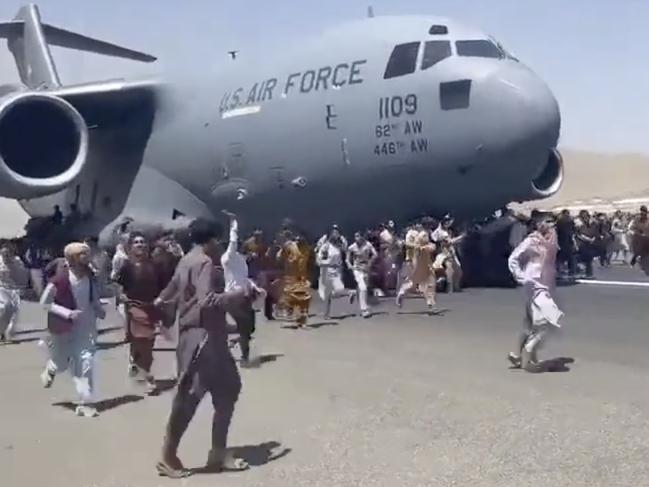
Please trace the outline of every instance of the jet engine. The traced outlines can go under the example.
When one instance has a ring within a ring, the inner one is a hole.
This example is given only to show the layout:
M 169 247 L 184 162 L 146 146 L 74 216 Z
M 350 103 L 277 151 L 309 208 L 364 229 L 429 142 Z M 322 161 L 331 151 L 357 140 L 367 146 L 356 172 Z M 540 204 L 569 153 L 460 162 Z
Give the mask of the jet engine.
M 74 107 L 66 101 L 58 97 L 44 93 L 29 92 L 7 94 L 0 99 L 0 196 L 18 199 L 30 199 L 55 193 L 65 188 L 77 177 L 84 167 L 88 153 L 88 130 L 84 119 Z
M 559 151 L 553 148 L 548 155 L 547 161 L 541 167 L 537 175 L 532 181 L 531 185 L 535 195 L 539 198 L 546 198 L 551 196 L 559 190 L 563 182 L 564 174 L 563 160 Z

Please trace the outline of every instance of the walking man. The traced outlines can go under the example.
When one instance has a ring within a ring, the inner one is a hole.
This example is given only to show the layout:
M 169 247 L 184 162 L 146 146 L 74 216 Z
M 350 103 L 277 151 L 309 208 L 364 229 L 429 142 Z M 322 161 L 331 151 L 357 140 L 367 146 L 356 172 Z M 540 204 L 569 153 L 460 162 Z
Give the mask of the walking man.
M 178 346 L 179 380 L 166 430 L 161 459 L 156 466 L 160 475 L 172 478 L 181 478 L 189 475 L 177 455 L 179 444 L 201 401 L 206 392 L 210 393 L 214 409 L 212 425 L 212 441 L 207 463 L 208 469 L 218 472 L 225 470 L 244 470 L 249 466 L 244 461 L 226 453 L 226 441 L 230 423 L 241 388 L 241 382 L 237 368 L 228 346 L 228 333 L 225 316 L 226 311 L 236 313 L 246 301 L 243 291 L 222 292 L 224 285 L 222 277 L 217 274 L 214 263 L 220 260 L 219 238 L 221 230 L 213 223 L 199 218 L 190 224 L 190 234 L 194 247 L 180 261 L 172 279 L 156 301 L 159 305 L 170 300 L 178 300 L 179 340 Z

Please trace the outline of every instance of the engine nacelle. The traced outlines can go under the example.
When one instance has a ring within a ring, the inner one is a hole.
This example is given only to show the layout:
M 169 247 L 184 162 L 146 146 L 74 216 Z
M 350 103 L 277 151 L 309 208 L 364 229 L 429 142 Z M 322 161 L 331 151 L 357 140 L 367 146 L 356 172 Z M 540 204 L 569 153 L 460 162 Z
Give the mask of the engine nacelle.
M 0 196 L 17 199 L 30 199 L 55 193 L 65 188 L 79 175 L 85 165 L 88 153 L 88 129 L 82 116 L 70 103 L 58 97 L 42 93 L 30 92 L 22 92 L 9 94 L 0 99 Z
M 554 149 L 549 152 L 547 161 L 540 169 L 538 174 L 531 183 L 533 192 L 537 198 L 546 198 L 551 196 L 558 192 L 563 182 L 564 174 L 563 158 L 558 150 Z

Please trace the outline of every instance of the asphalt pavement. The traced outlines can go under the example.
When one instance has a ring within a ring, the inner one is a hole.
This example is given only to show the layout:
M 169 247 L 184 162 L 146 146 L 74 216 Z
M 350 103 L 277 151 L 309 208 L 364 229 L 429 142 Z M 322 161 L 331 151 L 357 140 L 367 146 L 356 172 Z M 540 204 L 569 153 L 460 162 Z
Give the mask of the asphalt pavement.
M 428 316 L 422 299 L 414 297 L 399 311 L 390 299 L 380 301 L 374 317 L 364 321 L 344 299 L 335 305 L 333 322 L 324 322 L 319 314 L 311 318 L 312 330 L 293 330 L 288 323 L 259 321 L 253 345 L 256 367 L 242 370 L 243 389 L 233 421 L 229 443 L 253 466 L 248 472 L 213 475 L 198 474 L 180 482 L 160 478 L 154 473 L 173 390 L 149 398 L 126 378 L 127 350 L 120 342 L 123 334 L 118 316 L 112 311 L 102 325 L 97 370 L 100 418 L 77 418 L 73 412 L 74 389 L 70 377 L 60 376 L 50 390 L 43 389 L 38 378 L 47 354 L 37 345 L 44 332 L 45 316 L 35 303 L 24 303 L 18 344 L 0 346 L 0 485 L 4 487 L 45 485 L 49 487 L 206 486 L 322 487 L 411 486 L 511 487 L 649 486 L 649 390 L 647 386 L 649 327 L 649 288 L 591 283 L 559 288 L 558 296 L 566 315 L 564 329 L 549 341 L 542 357 L 575 359 L 565 372 L 534 374 L 509 369 L 506 354 L 513 347 L 523 316 L 521 290 L 471 289 L 452 295 L 439 294 L 440 314 Z M 180 454 L 187 467 L 202 467 L 209 448 L 211 401 L 205 399 L 182 444 Z M 164 388 L 174 373 L 173 344 L 159 341 L 154 368 Z M 639 271 L 617 267 L 597 270 L 598 280 L 649 283 Z

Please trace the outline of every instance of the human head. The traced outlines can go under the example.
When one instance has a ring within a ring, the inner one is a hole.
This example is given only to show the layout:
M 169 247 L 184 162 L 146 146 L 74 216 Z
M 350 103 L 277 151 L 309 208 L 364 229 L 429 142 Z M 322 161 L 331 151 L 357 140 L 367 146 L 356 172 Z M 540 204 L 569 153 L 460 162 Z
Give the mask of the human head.
M 581 210 L 579 214 L 580 219 L 583 221 L 588 222 L 590 219 L 590 215 L 588 211 L 586 210 Z
M 1 240 L 0 243 L 0 255 L 5 258 L 12 258 L 15 254 L 16 248 L 15 250 L 15 245 L 9 240 Z
M 263 232 L 261 229 L 257 229 L 253 232 L 253 236 L 255 240 L 259 242 L 260 241 L 263 239 Z
M 354 235 L 355 242 L 360 245 L 366 242 L 366 236 L 361 232 L 357 231 Z
M 534 220 L 534 226 L 537 231 L 544 236 L 549 235 L 554 228 L 555 224 L 554 220 L 551 214 L 537 214 Z
M 84 239 L 84 243 L 90 247 L 93 248 L 98 246 L 99 239 L 95 236 L 89 236 Z
M 221 227 L 215 222 L 203 218 L 199 218 L 192 221 L 189 226 L 190 236 L 192 243 L 195 245 L 201 246 L 208 255 L 217 255 L 220 248 L 220 243 L 219 241 L 222 235 Z
M 70 268 L 74 269 L 78 269 L 86 267 L 89 265 L 90 257 L 90 248 L 85 243 L 77 242 L 73 242 L 65 246 L 64 253 L 65 258 Z
M 644 219 L 646 219 L 648 215 L 648 211 L 647 206 L 643 205 L 640 208 L 640 217 Z
M 137 257 L 141 257 L 145 255 L 148 251 L 148 240 L 144 234 L 140 232 L 133 232 L 129 235 L 128 244 L 128 251 Z
M 454 221 L 452 217 L 450 215 L 446 215 L 442 221 L 441 224 L 444 229 L 448 230 L 452 225 Z
M 340 241 L 341 237 L 340 231 L 338 226 L 337 225 L 333 225 L 330 232 L 329 236 L 329 240 L 332 241 Z

